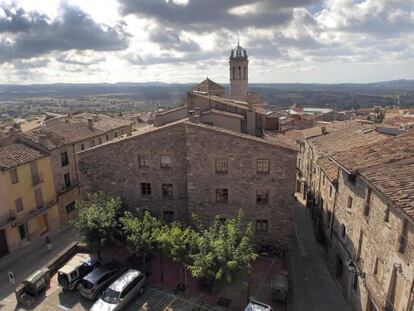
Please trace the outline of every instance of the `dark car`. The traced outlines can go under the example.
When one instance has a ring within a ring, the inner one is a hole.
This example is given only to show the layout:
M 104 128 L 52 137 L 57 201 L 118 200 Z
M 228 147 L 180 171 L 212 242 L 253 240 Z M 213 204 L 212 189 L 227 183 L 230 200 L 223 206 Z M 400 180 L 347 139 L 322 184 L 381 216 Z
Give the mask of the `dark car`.
M 72 290 L 76 287 L 78 283 L 83 277 L 89 273 L 96 267 L 99 265 L 98 261 L 93 259 L 88 259 L 80 262 L 75 259 L 70 261 L 66 265 L 61 268 L 58 272 L 57 279 L 58 277 L 58 283 L 62 288 Z
M 79 282 L 78 289 L 81 295 L 87 299 L 94 300 L 101 295 L 104 290 L 117 278 L 123 273 L 125 269 L 122 270 L 118 264 L 108 264 L 110 265 L 101 266 L 93 270 L 88 274 Z

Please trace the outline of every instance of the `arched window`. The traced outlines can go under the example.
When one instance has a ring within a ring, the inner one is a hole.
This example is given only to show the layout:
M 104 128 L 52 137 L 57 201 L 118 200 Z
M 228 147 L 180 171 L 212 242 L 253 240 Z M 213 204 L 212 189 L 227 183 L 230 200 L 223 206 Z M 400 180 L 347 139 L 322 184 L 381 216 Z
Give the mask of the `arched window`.
M 235 74 L 235 67 L 232 67 L 232 75 L 234 81 L 236 79 Z
M 240 81 L 242 77 L 241 74 L 241 67 L 239 64 L 238 71 L 238 78 Z

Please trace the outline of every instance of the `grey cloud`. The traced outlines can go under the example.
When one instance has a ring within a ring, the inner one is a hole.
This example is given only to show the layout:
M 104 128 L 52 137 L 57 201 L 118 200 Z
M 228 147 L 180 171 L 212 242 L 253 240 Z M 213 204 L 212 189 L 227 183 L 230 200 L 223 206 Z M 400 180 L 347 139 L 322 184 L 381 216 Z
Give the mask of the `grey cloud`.
M 273 25 L 279 25 L 284 24 L 292 19 L 292 8 L 305 6 L 319 1 L 313 0 L 211 0 L 191 0 L 186 4 L 177 4 L 173 1 L 157 0 L 119 0 L 121 4 L 121 11 L 124 15 L 135 14 L 141 17 L 150 18 L 154 19 L 163 24 L 165 24 L 180 30 L 183 29 L 200 32 L 207 32 L 223 28 L 234 30 L 243 29 L 250 27 L 264 28 Z M 232 14 L 231 10 L 244 5 L 257 5 L 257 11 L 240 15 Z
M 0 17 L 0 33 L 4 33 L 8 32 L 12 33 L 25 32 L 29 31 L 32 27 L 43 27 L 47 26 L 47 22 L 48 18 L 43 14 L 35 12 L 26 12 L 24 9 L 13 6 L 9 7 L 0 7 L 0 8 L 4 13 L 5 17 L 3 18 Z
M 190 39 L 183 39 L 180 33 L 170 28 L 157 27 L 150 31 L 149 39 L 153 42 L 158 43 L 162 48 L 167 49 L 172 49 L 178 51 L 193 52 L 200 51 L 200 46 L 194 41 Z
M 52 51 L 83 50 L 108 51 L 121 50 L 127 48 L 129 34 L 124 31 L 123 24 L 119 24 L 113 27 L 106 25 L 96 23 L 91 17 L 78 8 L 64 4 L 61 8 L 60 17 L 50 22 L 46 16 L 31 12 L 26 14 L 20 11 L 20 15 L 24 14 L 35 15 L 37 19 L 31 19 L 32 23 L 28 26 L 14 27 L 15 30 L 20 29 L 20 31 L 16 31 L 12 41 L 0 41 L 0 63 L 10 61 L 14 59 L 24 59 L 46 54 Z

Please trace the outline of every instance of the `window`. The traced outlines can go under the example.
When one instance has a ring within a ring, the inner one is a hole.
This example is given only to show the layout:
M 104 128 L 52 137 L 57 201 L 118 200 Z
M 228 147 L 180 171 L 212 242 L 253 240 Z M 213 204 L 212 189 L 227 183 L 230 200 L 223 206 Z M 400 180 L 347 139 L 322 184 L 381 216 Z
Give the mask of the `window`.
M 83 142 L 81 145 L 81 150 L 84 150 L 85 148 Z
M 119 132 L 115 131 L 114 136 L 115 138 L 118 137 L 118 133 Z
M 384 218 L 384 222 L 389 223 L 390 215 L 390 206 L 387 206 L 385 211 Z
M 172 184 L 162 184 L 162 197 L 165 199 L 171 199 L 173 196 L 173 188 Z
M 65 206 L 66 213 L 68 214 L 72 212 L 76 209 L 75 206 L 75 201 L 72 202 Z
M 90 142 L 90 147 L 94 147 L 95 146 L 95 142 L 96 141 L 92 140 Z
M 219 158 L 215 160 L 215 170 L 216 174 L 227 174 L 228 172 L 228 159 L 226 158 Z
M 21 240 L 25 240 L 27 237 L 27 231 L 26 224 L 22 224 L 18 226 L 19 233 L 20 237 Z
M 151 196 L 151 184 L 149 183 L 141 183 L 141 192 L 142 196 Z
M 167 155 L 161 155 L 160 160 L 161 169 L 162 168 L 171 168 L 171 162 L 172 164 L 171 156 Z
M 269 191 L 267 190 L 258 189 L 260 190 L 256 190 L 256 203 L 259 204 L 268 204 L 269 200 Z
M 36 185 L 40 183 L 41 181 L 41 180 L 37 163 L 36 161 L 32 162 L 31 161 L 30 165 L 32 181 L 32 185 Z
M 367 188 L 366 202 L 369 206 L 371 203 L 371 188 Z
M 12 169 L 14 170 L 10 170 L 9 173 L 12 185 L 13 184 L 14 184 L 18 183 L 19 179 L 18 178 L 18 174 L 16 169 Z
M 330 185 L 329 190 L 329 197 L 332 198 L 333 189 L 332 185 Z
M 268 231 L 268 221 L 266 220 L 256 220 L 256 232 L 259 233 L 267 233 Z
M 257 162 L 257 173 L 269 173 L 270 171 L 270 160 L 266 159 L 258 159 Z
M 37 208 L 42 208 L 44 203 L 43 200 L 43 198 L 41 188 L 36 188 L 38 189 L 35 189 L 34 193 L 36 205 Z
M 68 165 L 69 164 L 69 160 L 67 151 L 64 152 L 63 151 L 60 155 L 61 159 L 61 166 L 63 167 Z
M 163 217 L 165 222 L 169 223 L 173 221 L 174 221 L 174 212 L 172 211 L 163 211 Z
M 228 202 L 228 189 L 216 189 L 216 202 Z
M 348 200 L 347 207 L 348 209 L 352 209 L 353 203 L 353 198 L 350 196 L 348 196 Z
M 64 185 L 65 189 L 69 189 L 71 186 L 71 182 L 70 175 L 71 174 L 67 173 L 65 174 L 64 175 Z
M 23 206 L 23 202 L 22 198 L 19 198 L 15 200 L 15 207 L 17 212 L 18 212 L 22 211 L 24 207 Z
M 102 145 L 102 138 L 100 136 L 98 140 L 100 145 L 101 143 Z
M 374 269 L 374 275 L 378 281 L 381 281 L 383 273 L 383 264 L 381 260 L 377 257 L 375 262 Z
M 405 219 L 404 218 L 402 230 L 399 241 L 399 249 L 398 249 L 401 254 L 405 254 L 407 249 L 408 235 L 408 221 Z
M 106 141 L 109 141 L 109 135 L 106 135 Z
M 146 155 L 138 155 L 139 166 L 140 168 L 144 168 L 149 166 L 148 163 L 148 156 Z
M 341 224 L 341 236 L 344 240 L 346 236 L 346 228 L 344 224 Z

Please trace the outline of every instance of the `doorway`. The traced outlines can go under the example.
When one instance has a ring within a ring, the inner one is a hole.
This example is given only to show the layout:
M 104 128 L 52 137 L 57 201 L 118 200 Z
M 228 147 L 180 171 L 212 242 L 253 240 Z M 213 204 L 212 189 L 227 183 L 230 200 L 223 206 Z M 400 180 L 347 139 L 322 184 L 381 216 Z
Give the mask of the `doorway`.
M 0 258 L 8 254 L 9 252 L 7 243 L 6 239 L 5 230 L 3 229 L 1 230 L 0 231 Z

